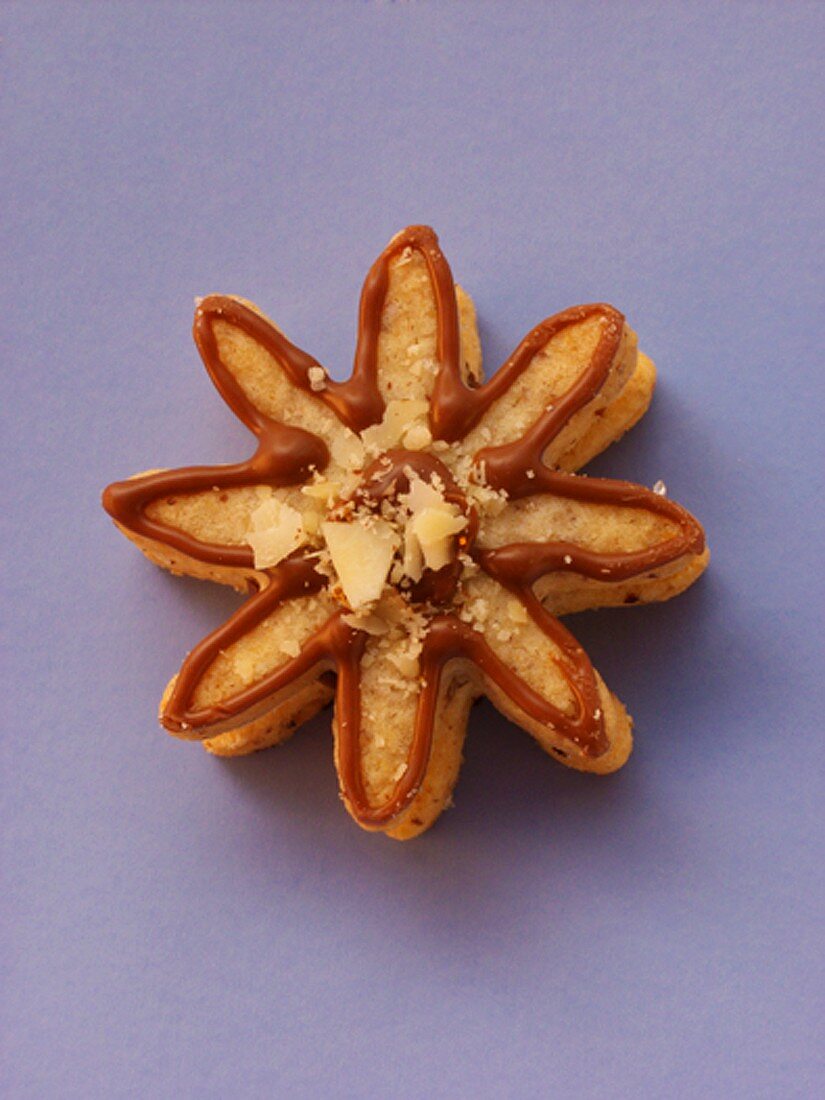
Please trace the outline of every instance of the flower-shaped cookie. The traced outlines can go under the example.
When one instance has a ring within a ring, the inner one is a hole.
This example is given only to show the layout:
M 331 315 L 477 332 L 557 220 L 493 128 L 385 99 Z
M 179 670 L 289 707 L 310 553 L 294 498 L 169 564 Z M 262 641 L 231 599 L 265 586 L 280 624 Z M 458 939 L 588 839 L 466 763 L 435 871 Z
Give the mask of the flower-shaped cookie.
M 649 404 L 655 372 L 620 313 L 605 304 L 576 307 L 539 323 L 491 379 L 483 384 L 473 305 L 453 279 L 432 230 L 412 226 L 395 237 L 373 266 L 363 287 L 354 369 L 348 382 L 336 382 L 249 303 L 217 295 L 198 302 L 193 333 L 207 370 L 224 399 L 258 440 L 252 458 L 237 464 L 151 472 L 106 488 L 103 506 L 150 559 L 172 571 L 227 583 L 252 594 L 239 611 L 193 650 L 163 696 L 160 721 L 175 736 L 201 740 L 218 755 L 236 755 L 278 743 L 335 696 L 335 758 L 344 805 L 359 824 L 404 840 L 428 828 L 448 802 L 456 780 L 470 704 L 482 694 L 569 767 L 604 773 L 622 766 L 631 748 L 631 720 L 557 616 L 587 608 L 667 599 L 697 579 L 708 561 L 701 527 L 686 511 L 660 494 L 626 482 L 576 476 L 574 472 L 636 422 Z

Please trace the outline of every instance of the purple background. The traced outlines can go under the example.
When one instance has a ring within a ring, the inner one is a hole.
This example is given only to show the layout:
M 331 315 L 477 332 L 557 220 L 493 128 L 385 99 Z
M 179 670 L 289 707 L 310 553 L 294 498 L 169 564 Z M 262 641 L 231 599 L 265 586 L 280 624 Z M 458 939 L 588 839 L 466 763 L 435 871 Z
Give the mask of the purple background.
M 822 158 L 814 143 L 822 106 L 822 5 L 690 4 L 4 5 L 2 14 L 3 308 L 6 593 L 3 710 L 3 1095 L 17 1097 L 811 1097 L 821 1092 L 822 741 L 821 639 L 821 358 Z M 219 290 L 251 297 L 340 377 L 349 370 L 357 296 L 366 267 L 396 228 L 420 219 L 436 226 L 457 276 L 476 297 L 489 368 L 542 316 L 577 302 L 605 298 L 625 311 L 661 370 L 651 416 L 594 468 L 649 484 L 659 478 L 706 523 L 715 558 L 704 581 L 673 604 L 583 616 L 570 623 L 637 720 L 637 748 L 626 770 L 606 780 L 566 772 L 484 704 L 475 711 L 455 807 L 425 839 L 403 846 L 357 830 L 336 797 L 327 715 L 280 750 L 228 763 L 163 735 L 154 722 L 159 693 L 187 649 L 237 604 L 233 594 L 158 572 L 114 531 L 97 503 L 105 482 L 151 466 L 245 457 L 250 442 L 213 392 L 189 337 L 193 296 Z

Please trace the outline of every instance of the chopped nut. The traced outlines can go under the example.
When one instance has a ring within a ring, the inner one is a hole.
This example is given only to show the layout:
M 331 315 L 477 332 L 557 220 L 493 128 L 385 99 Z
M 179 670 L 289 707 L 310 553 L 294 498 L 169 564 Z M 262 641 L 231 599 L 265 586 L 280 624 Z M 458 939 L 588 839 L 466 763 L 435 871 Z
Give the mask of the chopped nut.
M 444 502 L 445 506 L 437 508 L 431 507 L 424 507 L 414 515 L 409 526 L 420 547 L 427 569 L 438 570 L 448 564 L 451 558 L 451 537 L 466 527 L 467 519 L 458 513 L 455 506 L 448 505 Z
M 409 479 L 409 491 L 401 496 L 401 501 L 409 510 L 412 515 L 425 507 L 442 508 L 446 503 L 441 492 L 431 484 L 425 481 L 409 467 L 404 467 Z
M 346 614 L 341 617 L 343 622 L 352 627 L 374 636 L 379 636 L 385 634 L 389 631 L 389 624 L 377 614 L 361 613 Z
M 444 486 L 442 480 L 433 478 L 431 482 L 426 482 L 412 470 L 406 470 L 409 480 L 409 491 L 401 496 L 401 503 L 409 510 L 410 516 L 404 531 L 404 573 L 414 581 L 419 580 L 424 567 L 437 570 L 449 563 L 451 556 L 451 537 L 466 526 L 466 518 L 459 513 L 457 506 L 448 502 L 443 495 Z
M 322 391 L 326 388 L 327 378 L 326 372 L 320 365 L 309 367 L 308 374 L 308 378 L 311 390 L 318 392 Z
M 253 551 L 255 568 L 262 569 L 274 566 L 304 543 L 307 537 L 300 512 L 274 497 L 268 497 L 250 514 L 250 527 L 246 536 L 246 541 Z
M 400 543 L 399 535 L 387 522 L 374 516 L 374 522 L 368 527 L 357 520 L 353 522 L 326 522 L 322 524 L 322 531 L 328 547 L 334 567 L 349 606 L 356 610 L 369 604 L 380 597 L 396 550 Z
M 403 443 L 404 447 L 410 450 L 422 450 L 432 443 L 432 436 L 429 428 L 422 424 L 416 424 L 407 431 L 403 438 Z
M 336 435 L 331 442 L 330 450 L 333 460 L 338 464 L 349 469 L 356 469 L 363 465 L 364 459 L 364 448 L 363 444 L 356 434 L 347 430 L 345 436 Z
M 320 480 L 303 486 L 301 489 L 302 494 L 319 501 L 323 503 L 328 503 L 340 494 L 341 484 L 335 481 Z
M 397 445 L 405 434 L 411 431 L 415 421 L 426 416 L 429 407 L 427 402 L 419 399 L 395 399 L 388 402 L 381 422 L 365 429 L 360 435 L 366 449 L 379 453 Z

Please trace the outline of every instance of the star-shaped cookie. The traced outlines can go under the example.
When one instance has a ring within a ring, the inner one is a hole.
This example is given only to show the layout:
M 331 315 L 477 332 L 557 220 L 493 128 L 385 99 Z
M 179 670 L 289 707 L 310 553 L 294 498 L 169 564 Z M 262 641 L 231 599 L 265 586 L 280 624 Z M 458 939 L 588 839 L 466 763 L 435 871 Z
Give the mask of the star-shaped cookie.
M 696 580 L 709 560 L 701 526 L 685 509 L 641 485 L 574 474 L 637 421 L 649 404 L 656 373 L 619 311 L 601 304 L 571 308 L 537 324 L 490 380 L 484 383 L 473 305 L 452 277 L 433 230 L 416 225 L 398 234 L 373 264 L 362 291 L 354 368 L 348 381 L 339 383 L 250 304 L 236 297 L 212 296 L 197 303 L 193 336 L 220 395 L 256 438 L 254 454 L 245 462 L 146 473 L 107 487 L 102 502 L 119 527 L 151 560 L 169 570 L 232 585 L 250 594 L 242 608 L 191 652 L 161 700 L 160 722 L 175 736 L 200 740 L 217 755 L 236 755 L 277 744 L 334 697 L 335 760 L 345 807 L 360 825 L 405 840 L 430 826 L 449 802 L 458 773 L 470 705 L 482 694 L 567 766 L 602 774 L 620 768 L 631 750 L 631 720 L 558 616 L 589 608 L 668 599 Z

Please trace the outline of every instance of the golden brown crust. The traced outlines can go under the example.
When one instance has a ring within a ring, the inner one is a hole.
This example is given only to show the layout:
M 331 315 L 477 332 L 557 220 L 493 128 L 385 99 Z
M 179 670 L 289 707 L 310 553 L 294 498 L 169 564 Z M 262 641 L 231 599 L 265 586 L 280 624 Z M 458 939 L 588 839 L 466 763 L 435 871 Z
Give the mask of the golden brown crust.
M 204 748 L 213 755 L 227 757 L 246 755 L 281 743 L 286 740 L 302 725 L 311 719 L 333 700 L 334 690 L 333 685 L 321 680 L 314 680 L 277 707 L 247 725 L 203 741 Z
M 638 352 L 635 368 L 621 389 L 599 415 L 595 415 L 577 442 L 560 455 L 557 461 L 558 469 L 570 472 L 576 472 L 618 440 L 638 422 L 650 406 L 656 384 L 656 369 L 654 363 L 643 352 Z

